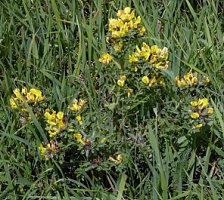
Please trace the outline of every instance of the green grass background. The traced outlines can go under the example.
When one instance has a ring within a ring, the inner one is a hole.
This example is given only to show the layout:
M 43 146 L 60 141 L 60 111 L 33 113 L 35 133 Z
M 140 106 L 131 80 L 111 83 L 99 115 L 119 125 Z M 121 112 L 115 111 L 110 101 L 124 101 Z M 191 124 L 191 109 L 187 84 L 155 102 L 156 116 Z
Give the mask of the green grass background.
M 147 163 L 151 172 L 147 177 L 140 177 L 141 181 L 137 186 L 127 181 L 127 177 L 124 172 L 113 177 L 109 172 L 106 176 L 113 188 L 111 191 L 101 183 L 97 176 L 93 178 L 83 171 L 83 177 L 86 181 L 85 184 L 74 179 L 66 178 L 57 163 L 50 163 L 41 164 L 37 155 L 36 142 L 42 140 L 45 134 L 37 120 L 35 124 L 36 130 L 30 125 L 25 125 L 18 129 L 16 116 L 11 113 L 8 103 L 12 90 L 16 87 L 26 86 L 39 88 L 51 95 L 48 100 L 60 110 L 64 109 L 70 99 L 84 89 L 89 98 L 90 116 L 101 115 L 101 108 L 104 103 L 101 97 L 96 91 L 93 81 L 95 71 L 102 76 L 106 76 L 101 69 L 98 59 L 106 46 L 105 36 L 108 28 L 108 19 L 114 16 L 117 10 L 129 6 L 135 9 L 137 14 L 141 16 L 144 25 L 147 31 L 147 39 L 150 44 L 155 43 L 169 48 L 171 65 L 169 69 L 176 75 L 182 70 L 193 68 L 200 73 L 206 73 L 215 88 L 210 92 L 219 108 L 223 108 L 224 72 L 224 2 L 220 0 L 147 0 L 124 0 L 120 1 L 110 0 L 45 0 L 0 0 L 0 122 L 0 199 L 118 199 L 203 199 L 222 199 L 224 192 L 223 171 L 219 180 L 211 179 L 211 170 L 210 156 L 212 151 L 217 151 L 220 159 L 224 159 L 224 151 L 213 144 L 208 144 L 206 154 L 203 158 L 199 158 L 195 152 L 191 152 L 191 159 L 187 160 L 188 172 L 182 170 L 181 159 L 178 152 L 173 151 L 172 144 L 166 144 L 165 154 L 161 155 L 158 138 L 153 134 L 149 134 L 149 139 L 152 143 L 152 149 L 155 153 L 155 160 Z M 223 142 L 224 136 L 223 110 L 216 108 L 217 124 L 222 131 L 219 138 Z M 191 172 L 196 164 L 200 166 L 202 170 L 199 181 L 195 183 Z M 175 187 L 169 185 L 169 178 L 177 179 Z M 130 171 L 139 170 L 130 165 Z M 19 134 L 26 131 L 25 137 Z M 146 162 L 150 159 L 145 155 Z M 171 177 L 171 170 L 175 169 Z M 182 179 L 187 176 L 187 180 Z

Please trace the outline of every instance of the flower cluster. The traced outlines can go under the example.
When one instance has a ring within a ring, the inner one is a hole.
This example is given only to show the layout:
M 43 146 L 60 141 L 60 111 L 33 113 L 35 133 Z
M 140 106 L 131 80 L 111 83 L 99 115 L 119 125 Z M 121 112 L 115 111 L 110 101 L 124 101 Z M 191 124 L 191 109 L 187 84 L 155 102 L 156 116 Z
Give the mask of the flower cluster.
M 115 39 L 122 38 L 132 35 L 135 36 L 143 36 L 144 32 L 145 34 L 145 30 L 144 26 L 141 25 L 141 17 L 139 16 L 135 16 L 134 9 L 132 12 L 130 7 L 127 7 L 123 9 L 125 10 L 118 10 L 117 14 L 118 18 L 117 19 L 113 19 L 113 18 L 109 20 L 109 32 L 111 33 L 111 37 Z
M 85 101 L 82 99 L 76 100 L 78 99 L 73 99 L 72 102 L 72 104 L 68 106 L 68 109 L 75 112 L 78 112 L 82 110 L 85 104 Z M 76 120 L 78 121 L 81 126 L 82 123 L 82 116 L 79 114 L 76 115 Z
M 132 12 L 130 7 L 127 7 L 123 10 L 118 10 L 117 15 L 118 18 L 116 19 L 113 18 L 109 19 L 109 32 L 110 34 L 108 38 L 107 36 L 107 42 L 111 44 L 113 48 L 116 53 L 120 53 L 123 49 L 126 44 L 125 38 L 134 38 L 143 36 L 145 32 L 145 28 L 141 24 L 141 17 L 139 16 L 135 16 L 135 13 L 133 9 Z M 99 62 L 103 63 L 104 64 L 108 64 L 112 61 L 113 57 L 113 56 L 106 52 L 107 53 L 103 53 L 101 57 L 99 58 Z
M 144 42 L 142 37 L 145 32 L 145 28 L 141 23 L 141 16 L 136 16 L 134 10 L 128 7 L 123 10 L 118 10 L 117 15 L 118 18 L 109 20 L 109 33 L 107 38 L 106 38 L 111 54 L 107 53 L 103 53 L 98 62 L 105 64 L 110 64 L 112 60 L 114 64 L 118 66 L 120 73 L 115 74 L 115 78 L 118 74 L 119 78 L 116 80 L 116 84 L 122 89 L 117 90 L 120 92 L 124 92 L 128 98 L 134 91 L 141 95 L 145 93 L 139 90 L 143 89 L 141 82 L 150 87 L 155 86 L 165 86 L 165 76 L 161 74 L 163 70 L 167 70 L 169 64 L 168 57 L 168 48 L 166 47 L 160 48 L 156 45 L 149 45 L 145 42 Z
M 109 160 L 115 163 L 115 164 L 119 164 L 123 161 L 123 157 L 122 154 L 119 154 L 115 157 L 117 158 L 113 158 L 111 155 L 108 160 Z
M 137 45 L 136 47 L 136 51 L 129 55 L 129 62 L 134 64 L 139 63 L 149 62 L 152 66 L 158 69 L 165 70 L 168 68 L 169 61 L 167 60 L 168 58 L 168 49 L 169 48 L 165 47 L 162 49 L 157 46 L 158 45 L 148 46 L 144 41 L 141 48 L 141 50 Z
M 38 103 L 43 101 L 44 100 L 44 96 L 43 96 L 41 91 L 37 89 L 33 88 L 28 91 L 28 89 L 24 87 L 21 91 L 17 88 L 13 90 L 14 95 L 10 98 L 9 103 L 10 101 L 10 107 L 13 109 L 18 109 L 22 111 L 23 112 L 27 112 L 26 106 L 25 105 L 26 103 L 31 106 L 36 105 Z
M 200 78 L 203 80 L 200 80 L 197 73 L 192 73 L 192 70 L 191 70 L 181 78 L 178 75 L 175 79 L 177 84 L 179 88 L 191 87 L 199 84 L 201 85 L 208 84 L 210 82 L 208 77 L 206 77 Z
M 122 50 L 124 46 L 124 42 L 123 41 L 119 41 L 117 42 L 113 42 L 113 47 L 116 53 L 120 53 Z
M 108 53 L 103 53 L 101 58 L 99 58 L 99 62 L 103 63 L 104 64 L 108 64 L 112 61 L 113 57 L 114 56 L 112 56 Z
M 146 75 L 142 77 L 142 82 L 146 85 L 151 87 L 154 86 L 163 86 L 165 85 L 165 81 L 163 76 L 159 75 L 156 74 L 156 73 L 152 73 L 147 76 Z
M 90 139 L 86 137 L 82 137 L 84 136 L 82 134 L 78 132 L 79 133 L 75 133 L 73 136 L 76 140 L 78 142 L 84 145 L 88 143 L 89 141 L 90 143 Z
M 117 81 L 117 85 L 121 87 L 124 87 L 125 85 L 126 79 L 127 79 L 125 75 L 121 75 L 119 79 Z M 130 96 L 133 92 L 133 89 L 131 88 L 127 88 L 126 91 L 127 96 L 130 97 Z
M 84 106 L 85 105 L 85 101 L 82 99 L 76 100 L 78 99 L 73 99 L 72 101 L 72 105 L 69 105 L 68 108 L 69 110 L 77 112 L 81 110 Z
M 117 82 L 117 83 L 120 87 L 124 87 L 126 79 L 126 76 L 125 75 L 121 75 Z
M 49 135 L 51 138 L 54 137 L 63 130 L 64 130 L 64 129 L 66 125 L 64 122 L 64 113 L 62 112 L 55 113 L 57 112 L 53 110 L 50 111 L 47 109 L 44 114 L 45 119 L 48 125 L 46 128 L 46 130 L 48 130 Z
M 199 100 L 195 100 L 191 101 L 191 118 L 197 121 L 197 124 L 192 128 L 200 128 L 206 124 L 208 120 L 208 118 L 214 111 L 214 109 L 213 108 L 209 106 L 209 100 L 206 98 L 199 99 L 201 98 L 197 99 Z
M 39 152 L 40 152 L 40 156 L 45 158 L 45 160 L 48 160 L 54 156 L 59 150 L 57 143 L 52 140 L 51 139 L 50 143 L 44 144 L 40 144 L 38 148 Z

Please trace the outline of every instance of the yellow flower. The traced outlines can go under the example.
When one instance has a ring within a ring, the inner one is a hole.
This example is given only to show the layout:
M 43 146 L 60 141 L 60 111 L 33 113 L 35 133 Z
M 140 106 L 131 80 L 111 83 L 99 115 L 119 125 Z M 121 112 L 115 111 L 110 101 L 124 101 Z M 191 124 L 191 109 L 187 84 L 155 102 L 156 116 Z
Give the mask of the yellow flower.
M 76 116 L 76 120 L 80 122 L 81 120 L 82 122 L 82 118 L 81 115 L 77 115 L 79 116 Z
M 47 109 L 44 114 L 44 116 L 48 125 L 46 128 L 48 131 L 50 137 L 54 137 L 64 129 L 66 125 L 64 122 L 64 113 L 60 111 L 57 114 L 55 110 L 50 111 Z
M 160 80 L 159 83 L 159 85 L 164 86 L 165 86 L 165 84 L 164 80 Z
M 57 143 L 51 140 L 50 143 L 44 144 L 45 145 L 41 144 L 39 145 L 38 149 L 40 153 L 40 156 L 46 158 L 44 159 L 48 160 L 52 157 L 53 157 L 54 154 L 57 153 L 58 149 L 58 147 Z
M 120 154 L 118 154 L 116 158 L 117 162 L 117 164 L 121 163 L 123 160 L 123 156 Z
M 156 75 L 153 75 L 149 82 L 149 86 L 157 85 L 157 79 Z
M 204 125 L 201 123 L 199 124 L 198 124 L 194 126 L 193 125 L 193 129 L 200 128 Z
M 109 22 L 109 30 L 112 34 L 112 38 L 118 38 L 121 31 L 121 28 L 122 30 L 124 26 L 124 22 L 122 20 L 118 19 L 119 20 L 115 19 L 110 19 Z
M 112 61 L 113 57 L 108 53 L 103 53 L 102 57 L 100 59 L 99 57 L 99 62 L 103 63 L 104 64 L 108 64 Z
M 116 53 L 120 53 L 122 50 L 123 46 L 123 42 L 122 41 L 114 44 L 114 49 Z
M 176 78 L 176 81 L 179 87 L 183 87 L 187 85 L 190 86 L 197 85 L 198 83 L 198 81 L 197 74 L 193 74 L 191 70 L 188 72 L 188 73 L 183 76 L 184 77 L 180 79 L 178 78 L 180 77 Z
M 205 84 L 209 84 L 210 81 L 208 77 L 204 77 L 204 79 L 203 83 Z
M 30 92 L 26 95 L 28 96 L 28 95 L 32 96 L 32 99 L 30 100 L 37 102 L 39 102 L 45 99 L 44 98 L 42 95 L 42 92 L 40 90 L 32 88 L 31 90 L 30 88 Z
M 209 107 L 207 111 L 208 114 L 212 114 L 214 111 L 215 110 L 211 107 Z
M 29 111 L 25 108 L 22 108 L 21 111 L 23 112 L 27 112 Z
M 131 8 L 130 7 L 126 7 L 126 8 L 123 9 L 125 10 L 118 10 L 117 15 L 121 20 L 125 21 L 129 21 L 133 19 L 135 17 L 134 12 L 133 10 L 131 13 Z
M 121 75 L 120 78 L 120 80 L 124 80 L 125 81 L 126 80 L 126 76 L 125 75 Z
M 191 102 L 191 106 L 195 107 L 198 106 L 198 102 L 196 101 L 191 101 L 190 104 Z
M 82 118 L 81 115 L 77 115 L 79 116 L 76 116 L 76 120 L 78 121 L 81 126 L 82 122 Z
M 86 143 L 83 141 L 83 137 L 80 133 L 76 133 L 73 135 L 74 137 L 77 141 L 78 142 L 84 144 Z
M 144 26 L 141 26 L 140 30 L 139 31 L 139 36 L 143 36 L 146 30 Z
M 109 19 L 109 31 L 111 32 L 117 29 L 118 25 L 118 20 L 116 19 L 111 18 L 113 19 Z
M 83 108 L 85 104 L 85 101 L 83 99 L 79 99 L 79 104 L 80 108 Z
M 137 28 L 138 24 L 142 23 L 141 22 L 141 17 L 139 15 L 136 19 L 135 17 L 134 28 Z
M 155 68 L 163 70 L 167 70 L 169 62 L 169 61 L 164 62 L 166 63 L 162 62 L 154 63 L 154 65 L 153 65 Z
M 118 86 L 123 87 L 125 83 L 125 81 L 119 79 L 117 82 L 117 84 Z
M 77 99 L 73 99 L 72 101 L 72 105 L 68 105 L 70 106 L 66 107 L 70 110 L 77 112 L 81 110 L 84 106 L 85 105 L 85 101 L 83 99 L 79 99 L 79 102 Z
M 143 41 L 143 45 L 140 52 L 140 55 L 142 58 L 143 56 L 146 61 L 148 60 L 151 53 L 150 47 L 144 42 Z
M 129 29 L 137 29 L 139 24 L 141 23 L 141 18 L 139 15 L 136 19 L 135 17 L 134 19 L 129 21 L 128 24 Z
M 194 77 L 192 77 L 191 81 L 191 85 L 196 85 L 198 83 L 198 79 L 195 75 Z
M 11 97 L 9 101 L 11 109 L 12 108 L 13 109 L 17 109 L 18 107 L 16 101 L 14 97 Z
M 203 99 L 199 99 L 198 102 L 198 108 L 201 109 L 205 108 L 208 104 L 208 99 L 206 98 L 201 98 Z
M 21 96 L 20 90 L 17 88 L 13 90 L 14 95 L 15 93 L 16 98 L 22 102 L 26 101 L 25 100 L 25 98 L 24 98 L 22 94 Z
M 150 58 L 149 63 L 152 64 L 156 63 L 158 60 L 158 56 L 156 55 L 151 55 Z
M 41 143 L 38 148 L 38 149 L 40 152 L 40 154 L 42 157 L 45 156 L 46 152 L 47 149 L 44 147 L 43 146 Z
M 184 75 L 184 79 L 188 84 L 191 83 L 190 77 L 191 79 L 192 75 L 192 72 L 190 70 L 190 72 Z
M 141 17 L 139 16 L 136 17 L 134 12 L 133 10 L 132 12 L 130 7 L 127 7 L 122 10 L 118 10 L 117 14 L 118 18 L 119 19 L 109 19 L 109 32 L 111 32 L 112 39 L 113 38 L 121 38 L 126 37 L 129 33 L 129 32 L 133 33 L 134 30 L 136 33 L 136 28 L 139 32 L 139 34 L 137 35 L 141 36 L 144 34 L 145 30 L 145 28 L 139 24 L 141 24 Z M 118 52 L 122 51 L 121 50 L 120 46 L 119 48 L 115 47 L 115 51 Z
M 121 38 L 126 36 L 126 31 L 123 29 L 122 29 L 118 31 L 113 31 L 112 34 L 112 38 Z
M 178 87 L 182 88 L 186 86 L 186 83 L 182 78 L 181 81 L 177 75 L 176 80 Z
M 199 113 L 195 112 L 191 114 L 191 118 L 196 119 L 198 119 L 200 117 Z
M 151 45 L 151 53 L 154 54 L 158 54 L 161 50 L 157 45 L 153 45 L 152 47 Z
M 68 110 L 69 109 L 73 111 L 79 111 L 80 107 L 79 108 L 78 102 L 75 98 L 73 101 L 73 104 L 68 106 Z
M 52 124 L 52 121 L 55 121 L 56 117 L 56 112 L 55 111 L 51 111 L 52 114 L 51 115 L 48 109 L 47 109 L 44 114 L 44 116 L 46 119 L 48 124 Z
M 85 144 L 91 141 L 89 140 L 91 139 L 86 138 L 82 138 L 84 137 L 79 133 L 76 133 L 73 135 L 77 142 L 78 142 L 84 145 Z
M 64 113 L 60 111 L 60 112 L 57 113 L 57 118 L 61 120 L 64 118 Z
M 44 98 L 41 91 L 33 88 L 28 92 L 27 88 L 23 87 L 21 93 L 20 90 L 18 88 L 14 89 L 13 92 L 18 100 L 21 102 L 19 103 L 24 103 L 26 100 L 27 102 L 30 101 L 32 103 L 36 103 L 42 101 Z
M 25 88 L 22 88 L 22 93 L 23 95 L 27 95 L 27 88 L 23 87 Z
M 130 63 L 134 63 L 139 61 L 139 53 L 135 52 L 134 52 L 130 55 L 129 56 L 129 61 Z
M 109 160 L 115 163 L 116 164 L 120 164 L 123 160 L 123 156 L 120 154 L 119 153 L 116 157 L 116 159 L 114 159 L 111 155 L 108 160 Z
M 33 102 L 35 102 L 35 97 L 32 93 L 28 92 L 30 93 L 27 93 L 27 97 L 28 101 Z
M 126 77 L 127 76 L 123 75 L 121 77 L 120 75 L 119 81 L 118 79 L 117 84 L 121 87 L 123 87 L 125 83 L 126 79 Z
M 137 66 L 133 66 L 131 69 L 131 71 L 135 72 L 139 71 L 138 70 Z
M 128 24 L 120 19 L 110 19 L 109 22 L 109 31 L 111 32 L 112 38 L 120 38 L 125 37 L 129 30 Z
M 59 119 L 57 121 L 56 120 L 57 126 L 59 130 L 58 129 L 59 133 L 65 126 L 65 122 L 64 124 L 63 120 Z
M 160 55 L 160 57 L 164 59 L 167 59 L 168 57 L 168 49 L 169 48 L 165 47 L 161 50 Z
M 149 80 L 148 76 L 143 76 L 142 78 L 142 82 L 147 85 L 149 84 Z
M 127 96 L 130 97 L 130 96 L 133 92 L 133 89 L 129 88 L 128 88 L 127 92 Z
M 108 138 L 103 137 L 105 138 L 102 138 L 100 142 L 103 143 L 105 143 L 107 139 Z
M 51 138 L 56 136 L 57 135 L 57 131 L 53 131 L 49 130 L 48 133 L 49 133 L 49 137 L 51 137 Z

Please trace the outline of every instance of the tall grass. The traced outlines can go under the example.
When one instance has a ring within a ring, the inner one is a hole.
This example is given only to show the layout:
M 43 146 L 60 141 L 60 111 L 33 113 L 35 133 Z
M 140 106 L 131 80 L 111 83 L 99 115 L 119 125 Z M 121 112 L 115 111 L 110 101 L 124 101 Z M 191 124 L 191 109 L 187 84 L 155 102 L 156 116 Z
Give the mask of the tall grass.
M 223 103 L 224 99 L 223 92 L 224 80 L 222 75 L 224 67 L 224 4 L 222 0 L 207 0 L 201 1 L 179 0 L 155 0 L 147 1 L 127 0 L 123 1 L 85 0 L 76 1 L 66 0 L 62 1 L 56 0 L 10 0 L 0 2 L 0 128 L 0 199 L 118 199 L 173 199 L 221 199 L 224 193 L 223 186 L 223 165 L 224 151 L 221 144 L 224 138 Z M 19 115 L 10 110 L 8 101 L 14 88 L 24 86 L 41 88 L 48 96 L 48 103 L 59 110 L 64 110 L 72 98 L 84 94 L 88 97 L 89 115 L 89 121 L 95 121 L 94 133 L 100 127 L 105 130 L 114 131 L 114 124 L 107 121 L 109 117 L 102 113 L 102 108 L 107 102 L 107 98 L 102 95 L 106 92 L 107 78 L 111 74 L 105 74 L 98 61 L 99 56 L 106 47 L 105 37 L 108 27 L 108 19 L 115 15 L 116 11 L 127 6 L 134 8 L 137 14 L 141 16 L 143 23 L 147 30 L 146 40 L 150 43 L 169 47 L 171 63 L 169 69 L 169 76 L 173 78 L 181 72 L 192 69 L 208 76 L 212 83 L 213 87 L 208 93 L 212 99 L 216 117 L 216 128 L 209 137 L 204 155 L 197 155 L 198 146 L 190 148 L 187 140 L 183 137 L 178 139 L 178 147 L 169 140 L 160 139 L 159 134 L 167 134 L 157 126 L 163 121 L 158 117 L 154 123 L 143 128 L 139 123 L 139 133 L 132 132 L 136 137 L 144 132 L 150 145 L 150 154 L 145 154 L 145 147 L 138 144 L 130 149 L 127 144 L 126 154 L 132 154 L 137 149 L 146 164 L 142 166 L 137 165 L 136 161 L 139 155 L 130 156 L 127 166 L 120 173 L 111 171 L 103 175 L 92 174 L 84 165 L 78 177 L 74 173 L 70 178 L 69 172 L 61 168 L 61 164 L 56 161 L 44 162 L 38 156 L 37 143 L 46 139 L 45 131 L 36 117 L 28 107 L 34 124 L 25 124 L 21 127 L 18 126 Z M 163 142 L 164 148 L 159 148 Z

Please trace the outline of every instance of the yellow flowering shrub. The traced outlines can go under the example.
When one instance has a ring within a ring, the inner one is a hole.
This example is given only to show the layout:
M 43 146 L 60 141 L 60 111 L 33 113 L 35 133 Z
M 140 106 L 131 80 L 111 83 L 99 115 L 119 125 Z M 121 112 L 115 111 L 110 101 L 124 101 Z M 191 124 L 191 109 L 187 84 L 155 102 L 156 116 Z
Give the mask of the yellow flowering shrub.
M 113 18 L 109 19 L 109 26 L 108 33 L 106 37 L 107 45 L 107 53 L 103 53 L 99 60 L 103 64 L 107 64 L 104 69 L 109 73 L 111 73 L 112 80 L 107 80 L 111 83 L 110 88 L 111 89 L 115 88 L 113 92 L 121 102 L 123 106 L 132 107 L 132 105 L 139 105 L 138 101 L 142 98 L 144 99 L 149 93 L 150 88 L 154 88 L 156 93 L 150 101 L 153 102 L 159 94 L 160 89 L 166 86 L 167 77 L 166 77 L 164 72 L 168 70 L 169 62 L 168 48 L 166 47 L 161 48 L 156 45 L 150 45 L 143 37 L 146 31 L 146 30 L 141 21 L 141 17 L 136 15 L 134 10 L 128 7 L 127 7 L 122 10 L 118 10 L 116 14 L 118 18 Z M 109 105 L 120 105 L 118 104 L 113 104 L 113 102 L 109 102 Z M 126 100 L 127 97 L 130 100 Z M 108 106 L 112 108 L 114 106 Z M 134 109 L 137 106 L 133 106 Z
M 208 95 L 206 88 L 210 82 L 209 78 L 196 72 L 192 69 L 181 76 L 175 76 L 169 67 L 169 52 L 168 47 L 160 47 L 149 40 L 141 36 L 146 35 L 146 30 L 143 25 L 140 17 L 135 15 L 135 11 L 127 7 L 117 12 L 117 18 L 113 18 L 109 19 L 109 27 L 106 39 L 107 43 L 107 51 L 111 58 L 110 62 L 101 62 L 104 55 L 99 59 L 102 64 L 108 64 L 105 68 L 111 75 L 107 81 L 110 83 L 109 89 L 110 93 L 107 95 L 112 96 L 111 100 L 105 105 L 118 115 L 115 116 L 119 118 L 124 115 L 129 116 L 140 111 L 145 114 L 148 113 L 152 117 L 157 109 L 160 114 L 161 121 L 170 119 L 175 126 L 185 123 L 185 127 L 190 133 L 202 130 L 202 127 L 211 126 L 213 121 L 212 114 L 214 110 L 209 104 L 208 98 L 199 98 L 200 95 L 204 96 Z M 126 121 L 131 124 L 134 124 L 135 119 L 126 117 Z M 145 115 L 137 119 L 140 121 L 147 118 Z M 161 125 L 161 130 L 162 128 L 169 130 L 165 125 Z M 116 158 L 110 157 L 110 160 L 115 162 Z M 181 136 L 185 133 L 177 132 Z M 170 104 L 172 101 L 173 107 Z M 144 30 L 141 34 L 141 30 Z
M 209 82 L 209 78 L 191 70 L 182 76 L 174 76 L 173 67 L 169 60 L 170 54 L 168 47 L 159 46 L 146 35 L 146 30 L 142 23 L 141 17 L 136 15 L 133 9 L 127 7 L 122 10 L 118 10 L 116 14 L 117 18 L 109 19 L 108 33 L 106 37 L 107 49 L 98 59 L 91 63 L 97 68 L 93 73 L 90 69 L 90 81 L 79 82 L 78 90 L 74 90 L 74 96 L 86 95 L 85 100 L 81 98 L 74 98 L 70 101 L 71 96 L 67 96 L 57 99 L 56 103 L 43 103 L 47 100 L 40 90 L 33 88 L 29 90 L 25 88 L 14 90 L 9 102 L 11 109 L 16 110 L 30 117 L 27 109 L 27 105 L 31 107 L 35 114 L 39 113 L 39 121 L 31 124 L 42 126 L 32 130 L 41 132 L 42 127 L 45 134 L 42 141 L 38 143 L 39 156 L 50 163 L 52 158 L 57 159 L 61 165 L 67 166 L 71 169 L 93 170 L 99 166 L 98 170 L 108 171 L 114 168 L 119 171 L 125 170 L 125 164 L 132 159 L 133 147 L 136 155 L 134 162 L 141 166 L 144 155 L 152 154 L 151 145 L 148 136 L 148 132 L 153 131 L 157 134 L 159 142 L 167 138 L 179 148 L 179 138 L 193 138 L 195 133 L 202 133 L 205 129 L 208 133 L 212 127 L 214 110 L 211 106 L 209 92 L 205 90 Z M 127 148 L 130 152 L 128 156 L 124 153 Z M 164 148 L 162 141 L 159 145 Z M 91 85 L 91 91 L 87 86 Z M 58 103 L 59 99 L 63 101 Z
M 109 19 L 109 31 L 113 39 L 117 39 L 127 37 L 131 35 L 134 37 L 135 36 L 141 36 L 144 34 L 145 30 L 145 29 L 141 24 L 141 17 L 139 16 L 135 16 L 135 12 L 129 7 L 127 7 L 123 9 L 125 10 L 118 10 L 117 14 L 118 18 L 116 19 L 113 18 Z

